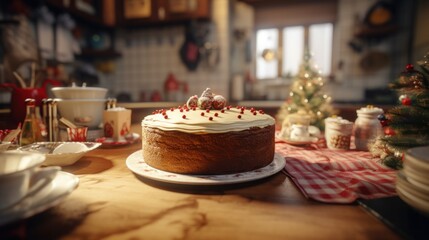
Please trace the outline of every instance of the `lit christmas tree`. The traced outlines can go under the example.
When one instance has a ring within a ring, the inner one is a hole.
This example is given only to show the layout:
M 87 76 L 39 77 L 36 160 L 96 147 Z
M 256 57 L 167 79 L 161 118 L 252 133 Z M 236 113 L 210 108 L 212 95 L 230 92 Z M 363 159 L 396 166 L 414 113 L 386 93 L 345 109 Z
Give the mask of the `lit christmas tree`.
M 334 114 L 334 112 L 330 103 L 331 97 L 326 94 L 322 91 L 324 85 L 324 81 L 319 70 L 312 64 L 310 52 L 305 51 L 303 61 L 300 66 L 298 74 L 294 78 L 294 79 L 289 96 L 280 108 L 276 117 L 278 122 L 282 123 L 287 115 L 299 112 L 306 112 L 311 118 L 310 124 L 317 127 L 322 130 L 324 129 L 324 119 Z
M 429 54 L 427 54 L 422 61 L 418 62 L 420 71 L 414 69 L 414 65 L 408 64 L 405 71 L 401 73 L 399 78 L 388 86 L 397 92 L 399 96 L 400 105 L 396 106 L 391 109 L 384 115 L 379 116 L 380 122 L 384 129 L 384 136 L 379 137 L 370 149 L 371 153 L 375 156 L 380 158 L 383 164 L 392 168 L 397 169 L 402 168 L 402 162 L 404 151 L 410 148 L 415 147 L 429 145 L 429 84 L 428 80 L 429 74 Z

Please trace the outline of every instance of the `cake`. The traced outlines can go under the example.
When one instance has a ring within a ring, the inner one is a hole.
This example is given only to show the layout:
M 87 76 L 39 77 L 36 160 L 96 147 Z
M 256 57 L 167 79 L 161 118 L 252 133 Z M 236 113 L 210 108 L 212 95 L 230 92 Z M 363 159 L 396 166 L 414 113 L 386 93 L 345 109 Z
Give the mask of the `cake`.
M 216 102 L 216 99 L 223 101 L 220 96 L 206 96 L 199 97 L 192 96 L 186 105 L 174 108 L 157 110 L 143 119 L 142 124 L 142 152 L 144 161 L 154 168 L 170 172 L 186 174 L 224 174 L 244 172 L 261 168 L 271 163 L 274 157 L 274 143 L 275 121 L 272 117 L 262 111 L 252 108 L 225 106 L 225 102 Z M 203 101 L 211 101 L 209 103 Z

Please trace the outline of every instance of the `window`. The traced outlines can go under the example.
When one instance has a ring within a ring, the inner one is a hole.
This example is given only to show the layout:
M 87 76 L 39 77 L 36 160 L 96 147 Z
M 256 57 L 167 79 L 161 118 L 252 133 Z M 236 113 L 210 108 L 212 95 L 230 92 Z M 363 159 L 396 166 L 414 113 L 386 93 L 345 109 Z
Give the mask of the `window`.
M 306 41 L 314 63 L 321 70 L 322 74 L 326 76 L 331 73 L 332 55 L 333 23 L 324 23 L 322 24 L 314 24 L 307 26 L 298 26 L 286 27 L 282 29 L 275 28 L 258 30 L 256 34 L 256 75 L 258 79 L 270 79 L 282 76 L 293 76 L 298 72 L 300 64 L 302 61 Z M 281 36 L 279 33 L 281 29 Z
M 293 76 L 298 72 L 299 66 L 302 61 L 305 46 L 307 45 L 312 56 L 313 61 L 319 68 L 324 76 L 331 74 L 332 52 L 333 28 L 333 23 L 325 23 L 321 24 L 314 24 L 306 26 L 294 26 L 281 28 L 261 29 L 256 32 L 256 52 L 257 56 L 256 63 L 256 75 L 258 79 L 270 79 L 283 76 Z
M 277 29 L 265 29 L 257 31 L 257 46 L 256 53 L 258 57 L 256 58 L 257 72 L 257 78 L 273 78 L 277 77 L 278 71 L 278 61 L 276 55 L 278 51 L 279 44 L 278 40 L 279 36 Z

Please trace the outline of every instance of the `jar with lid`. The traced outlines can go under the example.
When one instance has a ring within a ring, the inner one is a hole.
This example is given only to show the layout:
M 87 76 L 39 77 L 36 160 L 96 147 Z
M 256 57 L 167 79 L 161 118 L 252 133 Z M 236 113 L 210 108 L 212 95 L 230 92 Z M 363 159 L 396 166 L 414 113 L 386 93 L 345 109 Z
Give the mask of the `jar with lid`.
M 357 118 L 354 125 L 354 134 L 355 140 L 356 150 L 360 150 L 367 151 L 368 149 L 368 145 L 374 142 L 376 138 L 382 134 L 383 132 L 381 125 L 377 117 L 384 112 L 382 109 L 370 105 L 357 110 Z

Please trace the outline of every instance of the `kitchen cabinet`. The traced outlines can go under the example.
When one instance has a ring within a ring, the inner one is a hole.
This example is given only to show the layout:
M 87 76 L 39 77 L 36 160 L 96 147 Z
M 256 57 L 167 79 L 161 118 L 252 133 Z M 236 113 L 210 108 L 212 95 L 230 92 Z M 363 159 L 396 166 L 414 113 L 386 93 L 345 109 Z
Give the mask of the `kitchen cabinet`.
M 117 8 L 118 24 L 121 26 L 143 26 L 179 23 L 186 22 L 192 20 L 210 20 L 210 10 L 211 0 L 123 0 L 125 1 L 117 0 Z
M 104 22 L 104 7 L 106 0 L 50 0 L 46 0 L 47 5 L 53 9 L 57 12 L 65 12 L 70 14 L 75 19 L 80 22 L 84 22 L 91 25 L 99 27 L 109 27 L 109 25 Z
M 89 46 L 83 46 L 82 51 L 77 57 L 81 59 L 91 60 L 102 59 L 116 58 L 122 55 L 113 48 L 114 35 L 114 28 L 116 25 L 116 0 L 46 0 L 47 5 L 57 13 L 55 14 L 66 13 L 70 14 L 77 23 L 77 28 L 82 33 L 84 38 L 91 38 L 92 35 L 96 34 L 102 36 L 105 42 L 109 42 L 111 46 L 103 47 L 95 47 L 90 44 L 86 44 Z

